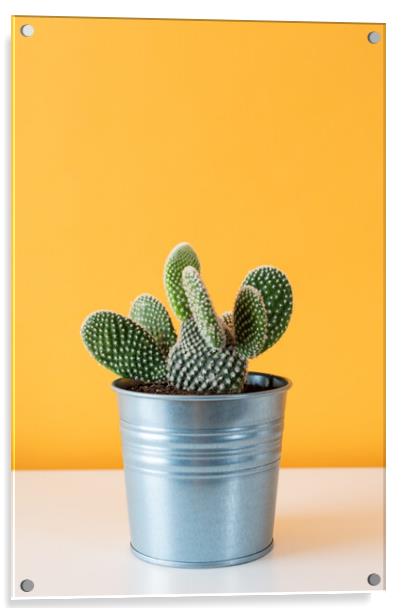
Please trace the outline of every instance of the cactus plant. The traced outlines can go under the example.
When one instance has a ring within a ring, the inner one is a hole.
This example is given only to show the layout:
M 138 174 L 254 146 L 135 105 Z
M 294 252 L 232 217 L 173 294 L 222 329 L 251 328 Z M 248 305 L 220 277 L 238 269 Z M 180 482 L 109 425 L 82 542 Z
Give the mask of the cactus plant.
M 176 246 L 167 257 L 164 269 L 164 285 L 171 308 L 181 324 L 178 338 L 168 312 L 159 300 L 149 294 L 142 294 L 132 303 L 128 317 L 109 311 L 99 311 L 92 313 L 84 320 L 81 330 L 82 338 L 88 350 L 97 361 L 118 375 L 148 383 L 165 383 L 175 387 L 180 391 L 199 393 L 238 393 L 243 390 L 247 374 L 248 360 L 262 353 L 278 341 L 287 328 L 292 312 L 292 292 L 290 284 L 285 274 L 272 266 L 260 266 L 249 272 L 243 281 L 234 303 L 233 311 L 224 312 L 220 317 L 216 312 L 200 274 L 200 262 L 193 248 L 185 242 Z

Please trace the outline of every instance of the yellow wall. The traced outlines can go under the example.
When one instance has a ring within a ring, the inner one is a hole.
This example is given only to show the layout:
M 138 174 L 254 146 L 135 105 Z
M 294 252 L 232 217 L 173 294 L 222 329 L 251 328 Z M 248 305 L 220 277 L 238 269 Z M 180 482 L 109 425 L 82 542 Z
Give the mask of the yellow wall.
M 288 331 L 277 345 L 250 364 L 250 368 L 289 376 L 294 384 L 288 398 L 283 457 L 283 466 L 381 465 L 384 461 L 384 25 L 356 24 L 279 23 L 15 17 L 14 22 L 14 216 L 15 332 L 14 451 L 16 468 L 113 468 L 121 466 L 117 403 L 109 386 L 114 375 L 94 362 L 80 342 L 80 324 L 88 313 L 101 308 L 127 313 L 132 298 L 146 290 L 165 301 L 161 271 L 167 254 L 176 242 L 189 241 L 201 257 L 203 275 L 219 312 L 229 309 L 246 271 L 260 264 L 272 264 L 286 271 L 294 289 L 294 313 Z M 36 27 L 33 38 L 21 37 L 19 27 L 28 22 Z M 367 33 L 375 28 L 383 37 L 378 45 L 368 44 Z

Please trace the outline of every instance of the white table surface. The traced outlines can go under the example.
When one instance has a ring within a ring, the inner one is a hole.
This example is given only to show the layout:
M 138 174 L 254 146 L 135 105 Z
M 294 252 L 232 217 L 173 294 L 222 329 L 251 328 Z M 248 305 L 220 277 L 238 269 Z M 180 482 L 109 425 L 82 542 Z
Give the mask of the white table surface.
M 226 594 L 374 591 L 384 589 L 384 496 L 385 470 L 376 468 L 322 468 L 318 469 L 281 469 L 275 522 L 273 551 L 259 560 L 236 566 L 211 569 L 178 569 L 150 564 L 137 559 L 129 548 L 129 531 L 123 470 L 84 471 L 19 471 L 13 472 L 14 496 L 14 519 L 13 598 L 20 599 L 67 597 Z M 20 582 L 27 578 L 34 581 L 34 589 L 27 594 L 20 589 Z M 378 573 L 383 581 L 373 588 L 367 581 L 369 573 Z

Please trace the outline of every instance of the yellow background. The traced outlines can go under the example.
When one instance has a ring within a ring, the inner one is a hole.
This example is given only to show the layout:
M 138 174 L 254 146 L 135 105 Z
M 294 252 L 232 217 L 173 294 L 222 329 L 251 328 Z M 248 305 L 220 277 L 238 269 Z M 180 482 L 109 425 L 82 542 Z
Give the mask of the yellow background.
M 200 255 L 203 276 L 219 312 L 230 309 L 242 279 L 249 269 L 261 264 L 273 264 L 286 272 L 294 289 L 294 314 L 286 334 L 272 349 L 250 363 L 250 368 L 285 375 L 294 381 L 288 396 L 282 465 L 287 466 L 367 466 L 384 464 L 384 25 L 343 24 L 16 17 L 13 25 L 14 333 L 14 463 L 16 468 L 114 468 L 122 466 L 117 403 L 110 387 L 113 375 L 90 358 L 80 339 L 80 324 L 88 313 L 101 308 L 127 313 L 132 299 L 146 291 L 165 301 L 161 272 L 167 252 L 179 241 L 189 241 Z M 34 24 L 35 35 L 26 39 L 18 32 L 23 23 Z M 381 33 L 381 43 L 369 45 L 366 34 L 374 29 Z

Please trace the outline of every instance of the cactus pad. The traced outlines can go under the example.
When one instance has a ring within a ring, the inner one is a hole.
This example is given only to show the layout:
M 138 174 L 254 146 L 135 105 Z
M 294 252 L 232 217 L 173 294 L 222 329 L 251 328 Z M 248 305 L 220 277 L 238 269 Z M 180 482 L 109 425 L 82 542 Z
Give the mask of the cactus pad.
M 186 266 L 193 266 L 198 272 L 200 269 L 200 264 L 197 255 L 188 243 L 181 243 L 176 246 L 167 257 L 164 269 L 164 283 L 167 295 L 171 306 L 177 317 L 183 320 L 191 316 L 191 312 L 183 286 L 182 281 L 182 272 Z
M 176 341 L 177 337 L 170 317 L 166 309 L 158 299 L 148 294 L 141 294 L 132 304 L 129 316 L 134 321 L 140 325 L 151 334 L 162 350 L 167 354 L 168 350 Z
M 291 316 L 293 303 L 291 286 L 285 274 L 276 268 L 269 266 L 260 266 L 249 272 L 243 282 L 242 286 L 249 285 L 260 291 L 263 297 L 268 316 L 267 333 L 267 339 L 261 352 L 269 348 L 278 341 L 285 331 L 289 322 Z
M 224 329 L 216 314 L 206 289 L 197 270 L 193 266 L 188 266 L 183 270 L 182 277 L 183 285 L 191 312 L 201 335 L 209 346 L 213 348 L 222 348 L 226 341 Z
M 168 376 L 169 382 L 179 389 L 197 392 L 222 393 L 238 393 L 242 391 L 245 382 L 247 362 L 238 352 L 234 346 L 228 346 L 222 349 L 214 349 L 209 346 L 201 335 L 194 318 L 190 318 L 183 322 L 178 340 L 169 352 L 168 363 Z
M 82 324 L 81 332 L 82 338 L 88 350 L 99 363 L 122 377 L 137 379 L 147 382 L 162 381 L 166 378 L 166 358 L 151 335 L 137 323 L 116 313 L 108 311 L 98 311 L 89 315 Z
M 255 357 L 261 353 L 265 346 L 267 339 L 268 318 L 262 294 L 256 288 L 246 285 L 241 287 L 236 299 L 234 313 L 234 324 L 236 345 L 240 353 L 249 358 Z

